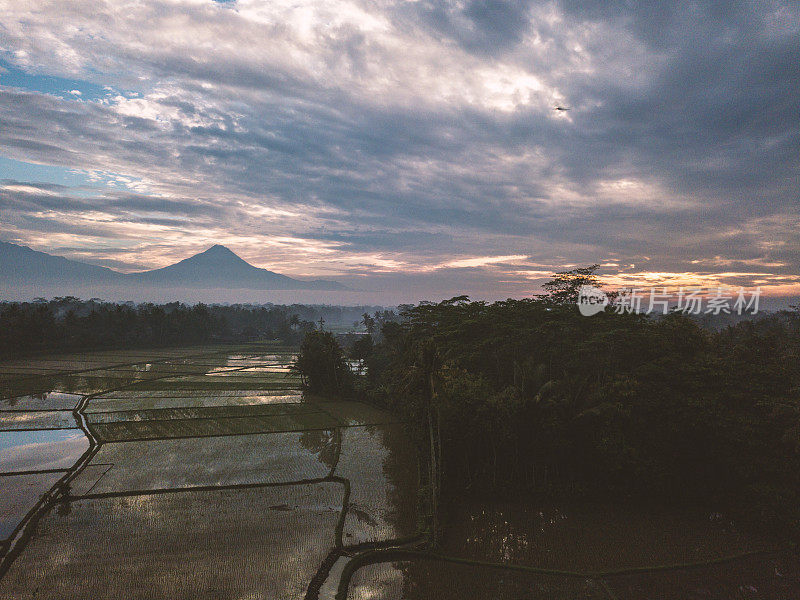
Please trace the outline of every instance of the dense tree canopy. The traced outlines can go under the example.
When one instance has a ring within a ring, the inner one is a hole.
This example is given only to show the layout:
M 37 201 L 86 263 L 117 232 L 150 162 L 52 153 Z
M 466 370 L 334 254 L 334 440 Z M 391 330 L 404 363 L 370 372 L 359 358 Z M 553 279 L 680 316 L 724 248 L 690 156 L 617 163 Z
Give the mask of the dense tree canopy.
M 190 306 L 176 302 L 162 305 L 150 304 L 112 303 L 95 300 L 83 301 L 69 296 L 46 301 L 0 303 L 0 357 L 17 357 L 39 352 L 86 349 L 143 347 L 266 339 L 279 339 L 289 343 L 297 343 L 313 324 L 299 317 L 297 309 L 309 316 L 320 316 L 312 307 L 260 306 L 224 306 L 199 304 Z
M 534 489 L 619 497 L 690 501 L 744 507 L 750 515 L 800 531 L 800 493 L 800 313 L 796 310 L 761 316 L 717 330 L 704 327 L 679 312 L 658 318 L 606 311 L 592 317 L 582 317 L 570 300 L 577 287 L 592 276 L 591 268 L 585 273 L 561 274 L 544 297 L 487 304 L 462 297 L 405 308 L 401 322 L 385 322 L 378 337 L 361 338 L 352 350 L 367 368 L 358 385 L 362 396 L 400 411 L 416 427 L 420 443 L 430 445 L 441 465 L 445 488 L 463 490 Z
M 292 368 L 302 376 L 305 389 L 311 393 L 336 397 L 349 395 L 352 391 L 353 375 L 347 362 L 343 351 L 332 332 L 319 329 L 314 329 L 307 332 L 302 342 L 298 356 Z

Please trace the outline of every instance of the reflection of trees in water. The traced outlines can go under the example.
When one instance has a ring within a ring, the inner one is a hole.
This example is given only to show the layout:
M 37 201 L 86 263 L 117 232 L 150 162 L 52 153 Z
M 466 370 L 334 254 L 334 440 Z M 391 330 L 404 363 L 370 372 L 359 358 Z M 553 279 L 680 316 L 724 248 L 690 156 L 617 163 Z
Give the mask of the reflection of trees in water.
M 120 372 L 121 377 L 103 376 L 104 377 L 83 376 L 79 375 L 73 376 L 65 376 L 54 379 L 51 388 L 62 390 L 68 393 L 89 394 L 101 392 L 111 389 L 117 389 L 137 382 L 141 380 L 131 376 L 124 376 L 123 372 Z
M 608 598 L 597 581 L 553 576 L 534 575 L 463 565 L 431 560 L 417 560 L 409 562 L 394 563 L 396 576 L 402 576 L 402 599 L 407 600 L 463 600 L 468 598 L 514 600 L 573 600 L 577 598 L 588 600 L 604 600 Z
M 656 567 L 653 571 L 603 577 L 618 598 L 789 598 L 800 597 L 800 557 L 783 553 L 742 557 L 730 562 L 661 570 L 658 565 L 690 562 L 683 553 L 652 557 L 638 545 L 641 539 L 662 542 L 644 526 L 654 518 L 649 512 L 639 517 L 620 510 L 619 521 L 605 526 L 608 531 L 624 528 L 631 519 L 634 531 L 622 533 L 623 541 L 612 535 L 598 535 L 607 520 L 618 514 L 588 507 L 576 517 L 571 510 L 569 519 L 559 507 L 526 506 L 524 501 L 493 504 L 489 499 L 487 508 L 475 503 L 458 504 L 452 511 L 445 532 L 443 554 L 486 561 L 533 565 L 551 569 L 600 570 L 650 565 Z M 405 600 L 446 600 L 459 598 L 511 598 L 515 599 L 608 598 L 602 580 L 585 577 L 564 577 L 552 575 L 533 575 L 437 561 L 415 560 L 398 563 L 372 575 L 383 584 L 401 588 Z M 598 555 L 607 554 L 607 565 L 574 565 L 573 561 L 585 555 Z M 699 562 L 716 558 L 714 554 L 696 558 Z M 688 536 L 685 550 L 693 547 Z M 593 538 L 603 539 L 599 545 Z M 733 547 L 726 554 L 735 554 Z
M 11 406 L 16 405 L 20 396 L 31 396 L 38 400 L 45 400 L 48 392 L 42 392 L 43 389 L 54 389 L 54 380 L 50 378 L 36 376 L 32 377 L 28 376 L 4 381 L 0 390 L 2 397 L 7 398 L 4 402 Z
M 306 430 L 302 432 L 299 438 L 300 444 L 306 449 L 314 454 L 318 455 L 320 461 L 330 469 L 334 467 L 338 458 L 339 450 L 341 446 L 341 431 L 337 428 L 332 430 Z
M 403 425 L 388 425 L 379 427 L 367 427 L 368 431 L 378 436 L 386 451 L 383 463 L 383 474 L 386 479 L 386 493 L 389 509 L 384 518 L 394 529 L 404 535 L 409 535 L 415 532 L 417 521 L 418 486 L 417 453 L 409 435 L 405 431 Z
M 731 562 L 690 569 L 615 576 L 606 579 L 620 599 L 649 598 L 734 598 L 744 600 L 767 598 L 800 598 L 800 559 L 795 553 L 787 552 L 773 555 L 755 556 Z
M 525 555 L 529 545 L 529 537 L 527 532 L 543 531 L 546 518 L 544 514 L 540 512 L 532 518 L 528 515 L 523 515 L 523 524 L 520 528 L 520 516 L 517 511 L 495 506 L 483 508 L 473 508 L 467 511 L 462 508 L 458 512 L 460 517 L 449 522 L 447 546 L 461 555 L 492 561 L 516 561 Z
M 445 524 L 444 550 L 450 554 L 494 562 L 517 562 L 523 564 L 532 564 L 553 558 L 552 553 L 559 553 L 562 558 L 566 556 L 567 548 L 559 550 L 554 547 L 554 541 L 563 537 L 569 524 L 567 513 L 560 507 L 523 498 L 500 501 L 487 496 L 484 501 L 465 501 L 451 499 L 448 505 Z

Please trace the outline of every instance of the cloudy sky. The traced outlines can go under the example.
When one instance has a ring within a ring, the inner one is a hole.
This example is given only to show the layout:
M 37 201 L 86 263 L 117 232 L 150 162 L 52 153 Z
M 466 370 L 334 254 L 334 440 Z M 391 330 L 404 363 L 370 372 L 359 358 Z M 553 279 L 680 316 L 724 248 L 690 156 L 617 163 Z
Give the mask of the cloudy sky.
M 524 296 L 534 291 L 552 270 L 598 262 L 610 282 L 761 286 L 772 293 L 800 294 L 800 4 L 790 1 L 680 3 L 621 1 L 503 2 L 495 0 L 440 1 L 170 0 L 158 1 L 0 0 L 0 239 L 124 271 L 161 267 L 221 242 L 255 265 L 292 275 L 332 278 L 361 289 L 435 298 L 464 290 L 476 297 Z

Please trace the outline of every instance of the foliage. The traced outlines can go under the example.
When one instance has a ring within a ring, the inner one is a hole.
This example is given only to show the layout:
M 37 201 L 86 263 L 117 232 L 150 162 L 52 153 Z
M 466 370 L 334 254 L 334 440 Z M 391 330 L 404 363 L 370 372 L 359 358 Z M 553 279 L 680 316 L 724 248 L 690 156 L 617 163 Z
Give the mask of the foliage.
M 567 299 L 593 276 L 594 266 L 559 275 L 544 297 L 487 304 L 462 297 L 405 308 L 402 322 L 383 325 L 380 341 L 358 346 L 367 369 L 362 384 L 368 397 L 401 412 L 417 429 L 422 444 L 432 423 L 439 431 L 442 472 L 449 489 L 524 489 L 576 490 L 595 495 L 632 496 L 744 506 L 768 520 L 800 530 L 797 479 L 800 467 L 800 312 L 784 312 L 738 323 L 720 331 L 709 330 L 677 312 L 661 318 L 606 312 L 584 318 Z
M 578 292 L 582 286 L 589 286 L 600 287 L 600 278 L 595 274 L 600 264 L 595 264 L 588 267 L 583 267 L 556 273 L 552 280 L 544 284 L 546 294 L 541 298 L 550 303 L 561 305 L 574 305 L 578 298 Z
M 301 375 L 305 389 L 312 393 L 326 396 L 341 397 L 350 395 L 353 387 L 353 375 L 345 358 L 344 352 L 332 332 L 319 329 L 312 329 L 307 332 L 303 340 L 297 358 L 291 368 Z
M 112 303 L 95 300 L 83 301 L 69 296 L 46 301 L 0 303 L 0 357 L 17 357 L 35 353 L 87 349 L 144 347 L 267 339 L 279 339 L 287 343 L 297 343 L 312 323 L 301 319 L 288 307 L 272 306 L 264 307 L 235 305 L 231 306 L 186 305 L 177 302 L 161 305 L 152 304 Z

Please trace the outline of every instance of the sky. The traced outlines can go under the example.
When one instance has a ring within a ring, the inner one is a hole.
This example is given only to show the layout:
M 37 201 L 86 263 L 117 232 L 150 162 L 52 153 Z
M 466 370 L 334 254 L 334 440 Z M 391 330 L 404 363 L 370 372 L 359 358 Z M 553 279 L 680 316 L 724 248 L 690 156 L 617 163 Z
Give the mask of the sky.
M 609 285 L 761 286 L 765 293 L 800 295 L 800 6 L 797 2 L 469 1 L 155 0 L 151 2 L 87 0 L 0 1 L 0 240 L 128 272 L 166 266 L 219 242 L 255 265 L 296 277 L 326 278 L 397 301 L 445 298 L 462 292 L 486 300 L 535 294 L 554 271 L 597 263 Z

